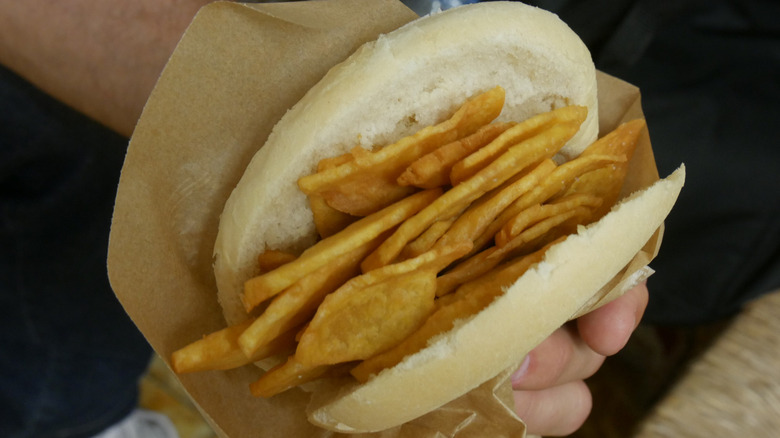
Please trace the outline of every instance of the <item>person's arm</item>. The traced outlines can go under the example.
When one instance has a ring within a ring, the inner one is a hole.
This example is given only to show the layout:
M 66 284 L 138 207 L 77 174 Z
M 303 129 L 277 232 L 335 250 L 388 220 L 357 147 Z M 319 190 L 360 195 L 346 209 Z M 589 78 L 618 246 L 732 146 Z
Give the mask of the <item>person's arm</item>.
M 185 29 L 198 10 L 207 0 L 141 0 L 112 2 L 97 0 L 48 1 L 44 0 L 0 0 L 0 63 L 59 100 L 124 135 L 130 135 L 141 113 L 143 106 L 167 60 Z

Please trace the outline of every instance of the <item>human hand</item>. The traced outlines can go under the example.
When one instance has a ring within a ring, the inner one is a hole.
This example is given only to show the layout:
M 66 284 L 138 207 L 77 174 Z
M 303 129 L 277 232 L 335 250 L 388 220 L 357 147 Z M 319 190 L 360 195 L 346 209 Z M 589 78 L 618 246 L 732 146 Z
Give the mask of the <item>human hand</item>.
M 571 434 L 582 425 L 590 413 L 592 406 L 591 394 L 584 381 L 600 368 L 605 358 L 618 352 L 625 346 L 644 313 L 648 300 L 648 291 L 645 283 L 641 283 L 614 301 L 563 326 L 530 352 L 521 366 L 512 376 L 516 412 L 526 423 L 529 433 L 547 436 L 558 436 Z

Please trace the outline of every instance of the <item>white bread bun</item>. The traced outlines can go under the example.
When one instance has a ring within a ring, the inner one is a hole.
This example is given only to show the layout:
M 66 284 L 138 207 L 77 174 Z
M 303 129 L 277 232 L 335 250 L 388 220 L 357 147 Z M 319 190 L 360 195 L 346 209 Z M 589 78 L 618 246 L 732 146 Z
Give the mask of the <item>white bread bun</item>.
M 469 97 L 499 85 L 506 89 L 506 105 L 499 120 L 522 120 L 539 113 L 570 104 L 588 106 L 589 114 L 580 131 L 561 152 L 569 158 L 576 155 L 596 138 L 598 128 L 596 73 L 588 50 L 578 37 L 554 14 L 517 2 L 490 2 L 460 7 L 419 19 L 364 46 L 348 59 L 334 68 L 316 85 L 278 122 L 266 143 L 254 157 L 227 202 L 221 217 L 214 253 L 219 300 L 228 323 L 235 324 L 247 318 L 240 300 L 244 282 L 255 274 L 255 257 L 266 248 L 299 251 L 313 243 L 316 234 L 306 198 L 295 185 L 299 177 L 312 172 L 320 158 L 342 154 L 358 144 L 369 147 L 386 144 L 445 118 Z
M 382 430 L 402 424 L 433 410 L 469 391 L 507 369 L 518 365 L 527 353 L 573 316 L 601 288 L 620 272 L 656 231 L 670 211 L 684 182 L 685 170 L 683 166 L 670 176 L 620 202 L 602 219 L 548 249 L 543 261 L 520 277 L 504 294 L 475 316 L 461 323 L 454 329 L 430 341 L 427 348 L 407 357 L 395 367 L 386 370 L 362 385 L 355 384 L 316 401 L 319 405 L 310 407 L 309 418 L 316 425 L 342 432 L 368 432 Z
M 367 45 L 334 69 L 282 118 L 261 150 L 256 154 L 225 206 L 215 247 L 215 271 L 221 304 L 230 325 L 247 318 L 240 299 L 244 282 L 254 275 L 256 256 L 267 248 L 300 252 L 314 242 L 316 233 L 306 198 L 296 185 L 298 178 L 312 172 L 320 159 L 342 154 L 358 144 L 367 146 L 387 144 L 446 118 L 467 98 L 498 85 L 506 89 L 506 102 L 500 120 L 519 120 L 568 104 L 586 105 L 590 111 L 577 136 L 561 151 L 565 158 L 573 158 L 597 137 L 596 76 L 590 55 L 578 37 L 554 15 L 523 4 L 494 2 L 462 7 L 420 19 Z M 310 422 L 338 432 L 366 432 L 384 430 L 412 420 L 456 398 L 517 364 L 531 349 L 576 313 L 631 260 L 660 226 L 673 205 L 685 178 L 682 167 L 674 175 L 623 201 L 603 218 L 549 249 L 544 261 L 521 277 L 504 295 L 478 314 L 459 323 L 455 329 L 433 339 L 427 347 L 365 383 L 343 386 L 315 385 L 316 393 L 309 411 Z

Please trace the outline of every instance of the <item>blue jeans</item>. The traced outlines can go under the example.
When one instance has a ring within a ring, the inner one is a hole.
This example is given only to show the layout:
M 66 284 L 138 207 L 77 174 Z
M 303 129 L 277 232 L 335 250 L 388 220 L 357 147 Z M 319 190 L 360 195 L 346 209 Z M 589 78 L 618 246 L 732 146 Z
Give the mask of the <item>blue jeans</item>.
M 148 364 L 152 350 L 117 301 L 107 281 L 106 258 L 112 207 L 127 140 L 56 102 L 7 70 L 0 69 L 0 436 L 10 438 L 33 437 L 85 437 L 94 435 L 128 414 L 136 406 L 138 381 Z

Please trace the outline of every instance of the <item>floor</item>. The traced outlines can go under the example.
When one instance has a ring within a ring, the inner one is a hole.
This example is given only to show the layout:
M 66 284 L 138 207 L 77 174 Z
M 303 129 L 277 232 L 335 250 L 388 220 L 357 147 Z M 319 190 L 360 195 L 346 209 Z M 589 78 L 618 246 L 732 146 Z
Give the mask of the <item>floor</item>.
M 142 408 L 159 412 L 168 416 L 176 427 L 181 438 L 216 438 L 217 436 L 203 418 L 188 397 L 164 362 L 159 357 L 155 356 L 152 361 L 146 375 L 142 380 L 140 402 Z
M 589 381 L 594 397 L 594 410 L 588 422 L 570 438 L 625 438 L 633 435 L 635 427 L 663 391 L 663 386 L 658 383 L 671 381 L 687 361 L 699 354 L 723 329 L 723 325 L 717 324 L 709 327 L 668 332 L 664 333 L 653 329 L 639 329 L 621 353 L 608 359 L 600 371 Z M 155 357 L 152 361 L 148 372 L 141 384 L 141 407 L 166 414 L 176 426 L 181 438 L 216 438 L 217 436 L 201 416 L 162 359 Z

